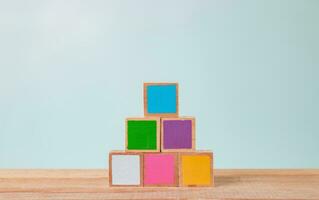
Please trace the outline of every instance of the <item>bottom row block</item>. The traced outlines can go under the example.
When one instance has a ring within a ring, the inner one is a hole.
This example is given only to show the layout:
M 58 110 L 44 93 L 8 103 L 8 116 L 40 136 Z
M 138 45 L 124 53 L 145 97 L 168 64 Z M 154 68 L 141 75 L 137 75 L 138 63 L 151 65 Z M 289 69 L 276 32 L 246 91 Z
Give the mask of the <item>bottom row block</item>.
M 118 151 L 111 151 L 109 157 L 109 182 L 110 186 L 213 186 L 214 182 L 213 175 L 213 153 L 206 151 L 176 153 L 138 153 Z

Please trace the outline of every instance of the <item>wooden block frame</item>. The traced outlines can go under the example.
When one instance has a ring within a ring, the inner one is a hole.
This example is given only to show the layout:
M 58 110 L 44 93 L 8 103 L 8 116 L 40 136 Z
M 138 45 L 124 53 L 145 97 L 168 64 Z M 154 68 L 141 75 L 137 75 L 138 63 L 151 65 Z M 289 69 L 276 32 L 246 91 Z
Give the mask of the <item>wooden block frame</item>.
M 144 170 L 143 163 L 143 154 L 141 153 L 130 152 L 120 151 L 112 151 L 110 152 L 109 153 L 109 186 L 112 187 L 138 187 L 143 186 L 143 168 Z M 135 155 L 139 156 L 140 162 L 140 167 L 139 171 L 140 175 L 140 184 L 138 185 L 117 185 L 113 184 L 113 181 L 112 158 L 113 155 L 126 155 L 124 156 L 131 155 Z
M 178 117 L 179 113 L 179 98 L 178 91 L 179 86 L 177 82 L 165 82 L 161 83 L 157 82 L 154 82 L 150 83 L 145 83 L 143 84 L 144 106 L 144 116 L 149 116 L 166 117 Z M 167 85 L 176 85 L 176 113 L 157 113 L 159 114 L 148 113 L 148 105 L 147 88 L 149 86 L 158 86 L 156 85 L 160 86 Z
M 161 152 L 191 152 L 195 151 L 196 141 L 196 134 L 195 121 L 196 121 L 194 117 L 176 117 L 172 118 L 161 118 Z M 191 120 L 192 122 L 192 141 L 191 143 L 192 147 L 190 148 L 183 148 L 169 149 L 165 149 L 164 146 L 164 123 L 162 122 L 170 120 Z
M 174 152 L 166 152 L 164 153 L 158 152 L 156 153 L 144 153 L 143 156 L 143 163 L 147 162 L 145 160 L 145 159 L 148 154 L 168 155 L 173 155 L 175 158 L 175 164 L 174 168 L 175 172 L 175 178 L 174 176 L 175 183 L 171 184 L 147 184 L 144 182 L 145 180 L 145 164 L 143 165 L 143 183 L 144 187 L 178 187 L 179 185 L 179 154 Z
M 160 118 L 158 117 L 128 117 L 130 118 L 126 118 L 125 123 L 125 151 L 128 152 L 160 152 L 160 139 L 161 141 L 160 134 Z M 154 150 L 136 149 L 128 149 L 128 121 L 130 120 L 135 121 L 133 120 L 139 121 L 146 120 L 144 121 L 151 120 L 156 120 L 156 149 Z
M 209 151 L 198 151 L 194 152 L 183 152 L 179 153 L 179 186 L 182 187 L 213 187 L 214 185 L 214 169 L 213 165 L 214 161 L 213 152 Z M 195 155 L 193 156 L 200 155 L 204 155 L 209 156 L 211 161 L 210 164 L 211 164 L 210 169 L 210 184 L 208 185 L 184 185 L 183 182 L 183 176 L 182 171 L 183 167 L 182 160 L 182 156 L 184 156 L 185 155 Z

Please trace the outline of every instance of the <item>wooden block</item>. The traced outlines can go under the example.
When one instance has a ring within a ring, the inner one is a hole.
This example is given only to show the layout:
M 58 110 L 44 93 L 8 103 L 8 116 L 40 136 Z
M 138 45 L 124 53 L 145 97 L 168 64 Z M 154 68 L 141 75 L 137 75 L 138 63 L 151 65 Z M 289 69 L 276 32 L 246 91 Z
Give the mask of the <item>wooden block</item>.
M 120 151 L 111 151 L 109 154 L 109 185 L 112 186 L 142 186 L 143 184 L 143 157 L 142 153 L 136 153 Z
M 195 152 L 188 152 L 180 153 L 179 156 L 179 182 L 180 186 L 213 186 L 214 184 L 213 167 L 213 156 L 212 152 L 206 151 L 199 151 Z
M 195 149 L 195 118 L 191 117 L 182 117 L 178 118 L 162 118 L 161 121 L 161 151 L 164 152 L 181 152 L 194 151 Z
M 178 186 L 178 154 L 176 153 L 144 153 L 143 158 L 144 168 L 143 172 L 144 182 L 143 180 L 144 186 Z
M 154 117 L 147 117 L 145 118 L 127 118 L 126 121 L 126 151 L 133 152 L 159 152 L 160 150 L 160 118 Z
M 144 83 L 144 116 L 149 116 L 172 117 L 177 117 L 179 112 L 178 105 L 178 83 Z

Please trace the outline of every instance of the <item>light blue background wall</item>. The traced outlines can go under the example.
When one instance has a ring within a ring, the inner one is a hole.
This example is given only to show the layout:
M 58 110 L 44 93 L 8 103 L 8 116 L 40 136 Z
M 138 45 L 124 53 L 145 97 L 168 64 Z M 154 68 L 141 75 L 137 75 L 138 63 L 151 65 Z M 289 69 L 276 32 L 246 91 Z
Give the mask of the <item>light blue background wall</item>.
M 107 166 L 108 151 L 115 149 L 124 149 L 124 119 L 128 116 L 143 116 L 142 81 L 178 81 L 180 85 L 180 113 L 197 117 L 197 149 L 214 149 L 216 158 L 215 165 L 219 168 L 319 168 L 319 79 L 319 1 L 289 0 L 256 0 L 168 1 L 117 1 L 92 0 L 88 1 L 42 0 L 13 0 L 0 2 L 0 168 L 103 168 Z

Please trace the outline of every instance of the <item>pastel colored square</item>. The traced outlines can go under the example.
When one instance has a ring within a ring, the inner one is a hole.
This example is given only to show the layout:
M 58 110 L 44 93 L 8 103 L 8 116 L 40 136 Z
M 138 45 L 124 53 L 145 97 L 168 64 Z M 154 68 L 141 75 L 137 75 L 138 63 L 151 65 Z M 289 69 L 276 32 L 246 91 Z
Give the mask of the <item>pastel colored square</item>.
M 129 150 L 137 150 L 144 151 L 142 150 L 158 151 L 160 150 L 159 145 L 159 134 L 160 127 L 159 129 L 160 124 L 159 119 L 154 119 L 142 118 L 140 119 L 127 119 L 126 123 L 127 131 L 126 129 L 127 139 L 127 145 L 126 149 Z
M 177 184 L 177 155 L 173 153 L 169 154 L 169 153 L 160 153 L 154 154 L 146 153 L 148 154 L 144 154 L 144 184 L 145 186 L 149 185 L 166 186 L 176 186 Z
M 180 183 L 183 186 L 209 186 L 213 185 L 212 172 L 212 155 L 208 153 L 192 153 L 190 154 L 181 154 L 180 160 L 181 164 L 180 168 L 181 172 Z
M 144 111 L 146 116 L 159 115 L 177 115 L 178 113 L 178 87 L 176 83 L 148 83 L 144 85 Z
M 173 150 L 173 149 L 177 150 L 182 149 L 189 150 L 193 150 L 195 145 L 195 119 L 193 118 L 163 118 L 162 121 L 162 150 Z
M 113 186 L 123 186 L 142 185 L 142 180 L 141 175 L 142 177 L 141 168 L 142 168 L 141 163 L 141 155 L 135 154 L 128 154 L 126 155 L 125 153 L 121 154 L 112 154 L 111 152 L 110 157 L 110 167 L 109 165 L 110 173 L 110 185 Z

